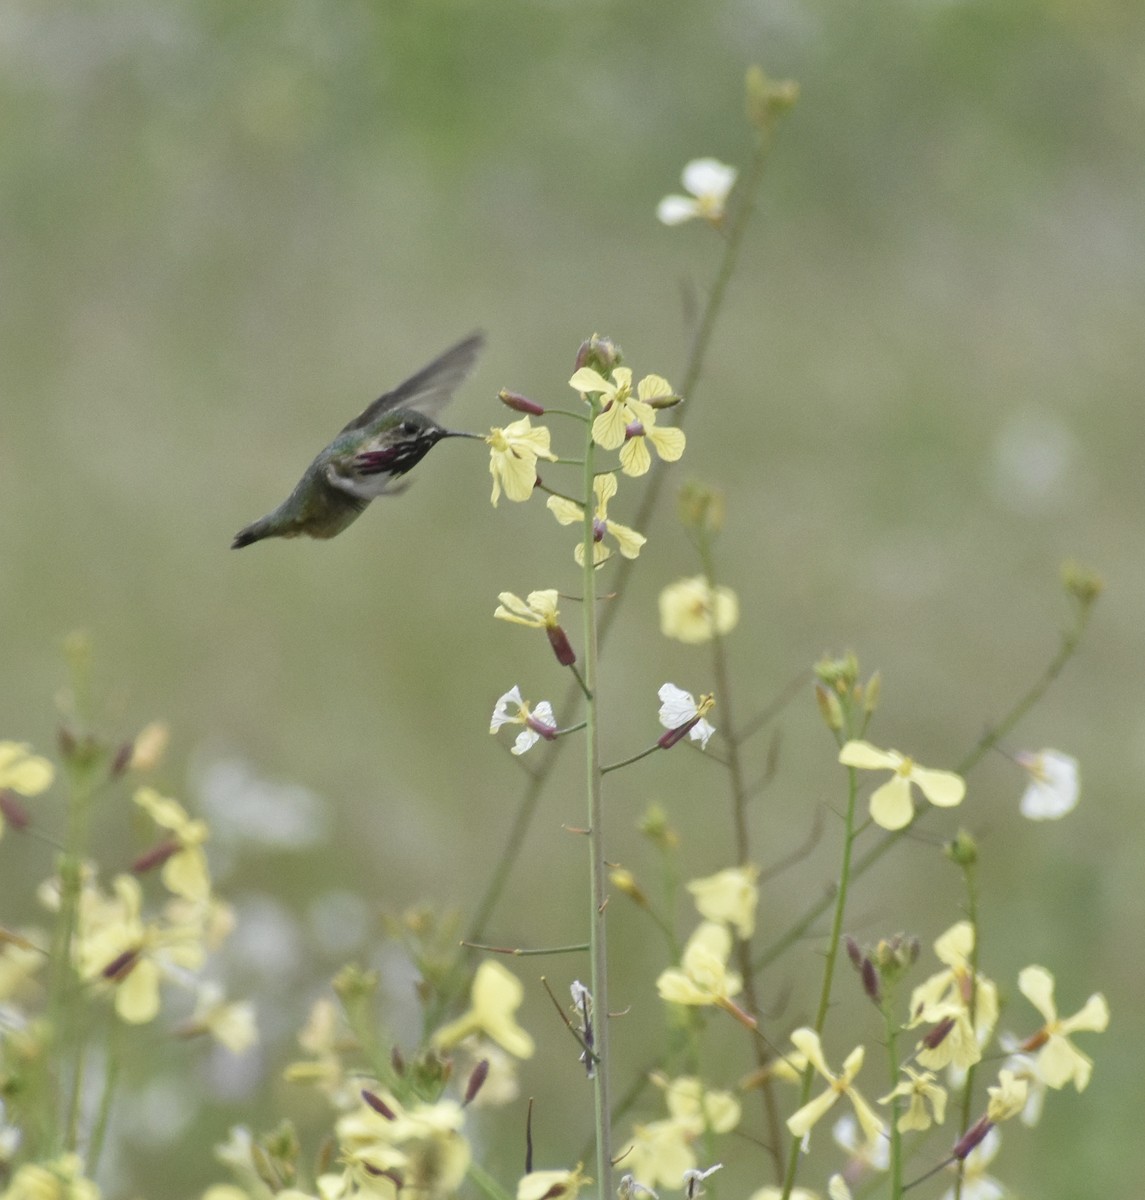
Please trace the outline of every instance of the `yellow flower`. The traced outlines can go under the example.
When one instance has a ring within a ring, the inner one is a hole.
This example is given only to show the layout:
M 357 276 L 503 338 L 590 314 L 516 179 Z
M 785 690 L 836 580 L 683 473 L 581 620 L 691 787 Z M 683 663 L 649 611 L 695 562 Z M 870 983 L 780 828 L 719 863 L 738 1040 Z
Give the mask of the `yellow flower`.
M 1070 1034 L 1081 1031 L 1102 1032 L 1108 1027 L 1109 1009 L 1105 997 L 1099 993 L 1092 994 L 1081 1010 L 1066 1019 L 1058 1016 L 1054 999 L 1054 978 L 1048 970 L 1039 966 L 1028 966 L 1019 973 L 1018 988 L 1046 1020 L 1042 1028 L 1020 1047 L 1027 1051 L 1038 1050 L 1037 1071 L 1049 1087 L 1059 1089 L 1072 1081 L 1077 1091 L 1085 1090 L 1092 1073 L 1093 1061 L 1076 1048 L 1069 1039 Z
M 0 789 L 7 789 L 28 797 L 41 794 L 51 786 L 54 778 L 54 768 L 50 761 L 42 757 L 32 754 L 29 745 L 8 741 L 0 741 Z M 0 836 L 4 833 L 5 822 L 2 809 L 0 809 Z
M 192 901 L 205 901 L 210 895 L 210 879 L 203 845 L 209 833 L 206 823 L 199 819 L 192 819 L 177 801 L 163 796 L 152 787 L 141 787 L 135 792 L 134 801 L 162 828 L 170 831 L 179 848 L 164 861 L 161 876 L 164 885 L 173 893 Z
M 1022 1112 L 1026 1105 L 1028 1096 L 1028 1082 L 1008 1069 L 1000 1069 L 997 1085 L 987 1088 L 988 1097 L 987 1116 L 990 1121 L 997 1123 L 1011 1118 Z
M 726 968 L 732 947 L 732 937 L 726 925 L 705 920 L 693 933 L 684 949 L 680 967 L 665 969 L 657 979 L 657 989 L 662 999 L 672 1003 L 695 1006 L 720 1005 L 727 1002 L 742 989 L 742 977 Z
M 725 922 L 734 928 L 741 939 L 749 939 L 754 932 L 756 911 L 759 895 L 758 883 L 759 869 L 751 864 L 741 867 L 728 868 L 708 877 L 691 881 L 687 885 L 701 915 L 710 921 Z
M 871 1140 L 884 1134 L 881 1121 L 852 1083 L 864 1061 L 864 1048 L 860 1046 L 855 1048 L 844 1061 L 842 1073 L 837 1076 L 830 1071 L 823 1055 L 819 1036 L 814 1030 L 805 1027 L 792 1031 L 791 1041 L 806 1057 L 818 1073 L 827 1080 L 829 1087 L 817 1097 L 801 1108 L 787 1120 L 786 1124 L 793 1137 L 805 1138 L 817 1121 L 844 1095 L 850 1100 L 858 1120 L 867 1138 Z
M 21 1166 L 16 1172 L 8 1188 L 3 1194 L 3 1200 L 100 1200 L 101 1193 L 96 1185 L 84 1177 L 82 1162 L 78 1154 L 69 1153 L 45 1164 L 31 1163 Z
M 593 368 L 583 367 L 576 371 L 569 381 L 570 386 L 582 394 L 593 393 L 600 395 L 604 410 L 594 419 L 592 432 L 594 441 L 604 449 L 611 450 L 621 447 L 625 443 L 627 429 L 630 423 L 643 421 L 654 414 L 653 402 L 675 398 L 669 383 L 660 376 L 650 375 L 641 380 L 633 396 L 632 371 L 626 367 L 616 367 L 608 380 Z
M 171 971 L 182 973 L 200 968 L 204 959 L 202 921 L 145 923 L 142 918 L 142 892 L 136 879 L 122 874 L 113 881 L 114 897 L 106 898 L 91 887 L 81 895 L 76 945 L 76 966 L 84 980 L 109 982 L 115 988 L 115 1010 L 122 1020 L 131 1024 L 148 1023 L 158 1014 L 160 1002 L 159 986 L 163 975 Z
M 555 588 L 530 592 L 525 600 L 510 592 L 501 592 L 498 597 L 500 603 L 494 613 L 494 617 L 529 627 L 544 629 L 555 655 L 562 666 L 568 666 L 575 662 L 575 654 L 560 623 L 557 602 L 559 594 Z
M 164 722 L 156 721 L 148 724 L 136 735 L 131 747 L 131 754 L 128 766 L 131 770 L 139 772 L 148 772 L 153 770 L 160 764 L 168 746 L 170 735 L 169 727 Z
M 686 445 L 686 439 L 682 430 L 672 426 L 658 426 L 655 411 L 644 404 L 640 408 L 647 408 L 647 414 L 626 426 L 624 443 L 620 451 L 619 458 L 622 472 L 631 477 L 643 476 L 650 468 L 652 459 L 646 444 L 651 443 L 661 461 L 674 462 L 681 458 Z
M 580 1164 L 573 1170 L 545 1170 L 529 1172 L 519 1180 L 517 1191 L 517 1200 L 572 1200 L 591 1180 L 583 1175 L 582 1168 Z
M 907 1097 L 909 1101 L 907 1108 L 900 1116 L 897 1125 L 899 1132 L 928 1129 L 932 1123 L 942 1124 L 944 1120 L 947 1094 L 944 1088 L 936 1082 L 936 1077 L 929 1071 L 917 1071 L 905 1064 L 902 1069 L 908 1078 L 898 1084 L 892 1092 L 879 1100 L 879 1104 L 889 1104 L 894 1097 Z
M 555 461 L 556 457 L 550 450 L 550 433 L 546 427 L 532 428 L 530 417 L 526 416 L 503 428 L 493 427 L 485 440 L 490 447 L 490 472 L 493 479 L 491 503 L 496 506 L 502 490 L 510 500 L 521 502 L 530 499 L 536 480 L 536 466 L 538 458 Z
M 960 804 L 965 795 L 965 784 L 961 777 L 949 771 L 929 769 L 917 766 L 912 759 L 895 751 L 881 750 L 864 741 L 853 740 L 846 743 L 839 753 L 839 763 L 857 769 L 888 769 L 894 772 L 891 780 L 876 789 L 870 800 L 871 818 L 884 829 L 897 830 L 909 824 L 913 816 L 911 784 L 915 784 L 931 804 L 942 807 L 951 807 Z
M 232 1053 L 238 1054 L 258 1043 L 258 1034 L 253 1005 L 248 1002 L 226 1002 L 221 986 L 208 981 L 200 986 L 195 1011 L 180 1032 L 186 1037 L 206 1032 Z
M 608 473 L 595 477 L 593 484 L 596 500 L 594 530 L 593 561 L 595 566 L 601 564 L 611 556 L 611 549 L 603 544 L 603 538 L 607 534 L 613 537 L 621 554 L 628 559 L 636 559 L 647 538 L 631 529 L 607 518 L 608 501 L 617 493 L 616 475 Z M 563 497 L 549 496 L 547 506 L 561 525 L 583 524 L 584 510 L 582 505 Z M 584 565 L 583 542 L 577 542 L 574 554 L 577 564 Z
M 678 581 L 663 588 L 659 598 L 660 627 L 663 635 L 688 644 L 699 644 L 711 640 L 714 634 L 724 635 L 734 629 L 739 620 L 739 603 L 735 592 L 727 587 L 720 586 L 713 589 L 706 578 L 702 575 Z
M 434 1047 L 448 1049 L 474 1033 L 483 1033 L 509 1053 L 522 1059 L 531 1057 L 534 1052 L 534 1040 L 517 1022 L 514 1016 L 523 999 L 523 989 L 516 977 L 498 962 L 490 959 L 481 963 L 476 972 L 471 990 L 471 1008 L 462 1017 L 437 1030 L 432 1039 Z
M 994 983 L 979 972 L 976 983 L 972 982 L 971 956 L 974 948 L 974 928 L 969 921 L 960 921 L 942 934 L 934 943 L 935 954 L 948 968 L 935 974 L 912 990 L 910 1002 L 910 1028 L 922 1023 L 936 1023 L 953 1014 L 965 1013 L 964 1027 L 969 1031 L 969 1010 L 972 992 L 974 997 L 975 1027 L 973 1031 L 979 1043 L 985 1043 L 992 1032 L 999 1013 L 998 991 Z M 922 1064 L 929 1067 L 946 1064 L 927 1061 Z

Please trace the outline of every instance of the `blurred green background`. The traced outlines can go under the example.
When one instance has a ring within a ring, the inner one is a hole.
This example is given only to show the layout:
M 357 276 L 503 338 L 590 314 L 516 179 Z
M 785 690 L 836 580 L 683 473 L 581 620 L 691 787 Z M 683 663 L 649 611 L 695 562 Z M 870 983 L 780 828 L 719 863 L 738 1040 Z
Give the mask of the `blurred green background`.
M 107 728 L 120 737 L 161 716 L 175 731 L 164 783 L 215 821 L 214 865 L 241 918 L 228 983 L 262 998 L 263 1053 L 241 1064 L 175 1052 L 133 1075 L 108 1195 L 190 1196 L 221 1174 L 207 1150 L 232 1122 L 306 1108 L 273 1082 L 307 1004 L 348 955 L 382 963 L 407 1043 L 415 1029 L 408 971 L 378 952 L 378 914 L 421 902 L 472 909 L 505 838 L 522 777 L 485 731 L 493 700 L 515 682 L 533 700 L 565 691 L 544 645 L 490 617 L 498 590 L 577 589 L 569 540 L 538 505 L 489 507 L 485 454 L 471 443 L 447 443 L 417 469 L 412 488 L 330 543 L 270 542 L 233 555 L 232 533 L 279 502 L 316 451 L 364 404 L 474 327 L 488 331 L 489 349 L 449 414 L 462 429 L 506 423 L 499 386 L 563 404 L 577 343 L 594 330 L 618 338 L 637 374 L 683 372 L 683 293 L 708 285 L 720 246 L 707 228 L 662 228 L 653 209 L 690 157 L 748 158 L 741 80 L 749 62 L 800 82 L 803 97 L 781 129 L 748 243 L 688 423 L 689 448 L 675 481 L 697 476 L 726 488 L 729 517 L 719 559 L 744 608 L 733 642 L 737 714 L 745 720 L 823 652 L 852 648 L 885 678 L 874 740 L 950 765 L 1038 674 L 1066 620 L 1058 563 L 1076 556 L 1108 580 L 1083 652 L 1008 748 L 1059 747 L 1082 760 L 1083 806 L 1063 823 L 1035 827 L 1016 816 L 1021 774 L 999 754 L 978 768 L 960 818 L 982 838 L 985 967 L 1009 988 L 1028 961 L 1056 971 L 1063 1013 L 1104 989 L 1114 1011 L 1110 1033 L 1083 1041 L 1098 1063 L 1089 1093 L 1055 1096 L 1038 1131 L 1010 1135 L 995 1173 L 1030 1197 L 1133 1194 L 1145 1168 L 1140 1139 L 1145 734 L 1140 384 L 1145 358 L 1145 11 L 1139 3 L 760 0 L 442 3 L 7 0 L 0 10 L 0 373 L 0 625 L 4 663 L 0 734 L 51 747 L 66 632 L 91 632 Z M 697 568 L 669 500 L 655 520 L 605 664 L 607 759 L 639 749 L 655 729 L 655 689 L 667 678 L 698 692 L 711 685 L 708 654 L 658 637 L 654 603 L 662 585 Z M 558 827 L 584 821 L 571 754 L 545 798 L 490 935 L 509 945 L 575 941 L 581 934 L 582 846 Z M 681 829 L 691 875 L 728 864 L 732 842 L 717 772 L 683 753 L 611 778 L 617 861 L 650 867 L 633 822 L 656 799 Z M 753 814 L 763 864 L 802 842 L 815 810 L 843 802 L 833 748 L 807 696 L 784 712 L 779 776 Z M 867 938 L 906 927 L 929 941 L 960 916 L 957 878 L 922 840 L 901 846 L 856 894 L 851 928 Z M 555 1051 L 525 1068 L 543 1166 L 575 1159 L 588 1129 L 588 1095 L 531 972 L 525 1019 Z M 637 1019 L 616 1026 L 621 1079 L 643 1062 L 658 1033 L 653 981 L 663 954 L 642 914 L 616 904 L 612 947 Z M 764 940 L 824 887 L 833 865 L 825 852 L 768 888 L 760 918 Z M 785 1028 L 804 1018 L 820 959 L 812 942 L 790 954 L 764 986 Z M 4 840 L 4 894 L 11 913 L 48 866 L 38 847 Z M 859 1005 L 827 1041 L 831 1055 L 878 1036 Z M 508 1178 L 520 1163 L 516 1115 L 492 1158 Z M 1033 1017 L 1017 996 L 1012 1025 Z

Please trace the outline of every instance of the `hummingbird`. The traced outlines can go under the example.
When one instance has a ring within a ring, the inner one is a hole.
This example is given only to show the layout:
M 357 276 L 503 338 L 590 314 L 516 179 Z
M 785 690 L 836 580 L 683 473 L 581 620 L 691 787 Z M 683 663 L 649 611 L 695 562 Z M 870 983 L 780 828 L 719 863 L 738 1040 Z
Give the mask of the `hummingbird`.
M 241 548 L 266 538 L 305 536 L 330 539 L 349 526 L 375 497 L 406 490 L 397 480 L 411 470 L 441 440 L 452 437 L 479 438 L 483 435 L 446 430 L 435 419 L 473 367 L 484 344 L 483 334 L 475 333 L 450 348 L 397 387 L 379 397 L 341 430 L 331 443 L 317 455 L 286 500 L 267 515 L 241 529 L 233 539 L 232 548 Z

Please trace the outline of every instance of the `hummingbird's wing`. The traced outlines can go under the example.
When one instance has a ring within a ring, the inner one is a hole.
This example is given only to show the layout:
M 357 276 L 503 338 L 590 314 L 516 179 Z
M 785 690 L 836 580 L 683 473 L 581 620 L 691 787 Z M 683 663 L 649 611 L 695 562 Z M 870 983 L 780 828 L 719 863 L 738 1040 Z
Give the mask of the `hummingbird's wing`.
M 432 418 L 445 406 L 458 386 L 471 371 L 484 344 L 484 334 L 475 333 L 446 351 L 414 375 L 370 404 L 362 413 L 344 427 L 341 434 L 366 428 L 379 417 L 394 409 L 412 409 Z

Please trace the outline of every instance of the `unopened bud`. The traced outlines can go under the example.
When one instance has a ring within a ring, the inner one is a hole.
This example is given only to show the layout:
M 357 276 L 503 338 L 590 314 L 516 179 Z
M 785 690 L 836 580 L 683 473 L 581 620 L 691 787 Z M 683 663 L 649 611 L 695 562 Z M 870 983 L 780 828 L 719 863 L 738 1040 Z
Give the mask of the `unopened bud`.
M 102 969 L 101 974 L 104 978 L 114 982 L 119 982 L 126 978 L 138 963 L 140 955 L 139 947 L 132 947 L 122 952 L 113 959 Z
M 627 869 L 619 867 L 611 871 L 609 877 L 612 886 L 627 896 L 640 906 L 646 908 L 648 907 L 648 898 L 641 888 L 632 872 Z
M 835 731 L 842 729 L 844 722 L 844 717 L 842 707 L 837 695 L 821 683 L 817 683 L 814 688 L 816 701 L 823 719 L 830 730 Z
M 879 974 L 873 962 L 868 958 L 864 958 L 862 963 L 861 972 L 862 985 L 865 993 L 875 1004 L 879 1004 L 881 1000 L 881 992 Z
M 664 395 L 651 397 L 644 401 L 650 407 L 656 410 L 662 410 L 669 409 L 678 405 L 683 402 L 683 397 L 674 393 Z
M 362 1089 L 360 1095 L 364 1102 L 375 1112 L 382 1116 L 387 1120 L 393 1121 L 397 1119 L 397 1115 L 378 1094 L 368 1089 Z
M 398 1077 L 404 1076 L 406 1071 L 406 1063 L 399 1047 L 395 1044 L 391 1049 L 390 1059 L 392 1068 Z
M 183 848 L 176 839 L 166 839 L 137 857 L 132 864 L 132 871 L 136 874 L 144 874 L 159 868 Z
M 1061 572 L 1062 583 L 1068 593 L 1079 601 L 1083 607 L 1088 607 L 1098 598 L 1104 588 L 1104 581 L 1093 571 L 1073 561 L 1068 561 L 1062 565 Z
M 724 494 L 721 490 L 693 481 L 682 486 L 678 499 L 678 511 L 681 522 L 686 528 L 710 534 L 718 534 L 723 528 L 726 517 L 726 504 Z
M 563 628 L 557 625 L 555 626 L 546 626 L 547 636 L 559 664 L 563 666 L 572 666 L 576 661 L 576 655 Z
M 134 747 L 133 741 L 126 741 L 119 746 L 112 760 L 109 770 L 109 777 L 114 780 L 121 778 L 126 772 L 132 762 Z
M 994 1124 L 988 1117 L 981 1117 L 963 1136 L 955 1145 L 951 1153 L 953 1158 L 960 1161 L 965 1160 L 969 1153 L 979 1145 L 985 1138 Z
M 546 410 L 542 405 L 520 394 L 502 388 L 498 393 L 498 399 L 509 408 L 522 413 L 539 416 L 544 415 Z
M 881 691 L 881 672 L 876 670 L 868 681 L 864 693 L 864 710 L 868 715 L 874 713 L 877 709 Z
M 853 652 L 849 652 L 837 659 L 823 658 L 813 666 L 813 672 L 820 681 L 839 695 L 850 695 L 859 676 L 859 662 Z
M 586 367 L 592 368 L 607 379 L 613 369 L 621 363 L 623 358 L 622 351 L 611 339 L 594 334 L 591 338 L 582 343 L 577 353 L 573 371 Z
M 955 837 L 946 845 L 945 850 L 946 855 L 951 861 L 960 866 L 973 866 L 977 860 L 977 847 L 974 839 L 966 830 L 959 830 Z
M 12 828 L 16 830 L 24 830 L 30 823 L 30 816 L 27 810 L 15 793 L 7 789 L 0 789 L 0 813 Z
M 750 122 L 762 130 L 769 130 L 778 118 L 786 113 L 799 98 L 799 85 L 791 80 L 771 81 L 759 65 L 751 65 L 746 74 L 746 113 Z
M 484 1084 L 489 1074 L 490 1064 L 488 1059 L 481 1059 L 475 1066 L 469 1077 L 465 1091 L 463 1102 L 463 1106 L 468 1106 L 475 1098 Z
M 852 964 L 857 970 L 861 970 L 863 961 L 863 954 L 857 942 L 852 935 L 847 934 L 843 939 L 845 948 L 849 958 Z
M 666 813 L 660 805 L 652 804 L 645 812 L 638 825 L 638 830 L 660 849 L 668 851 L 677 849 L 680 841 L 679 834 L 670 826 Z
M 953 1029 L 957 1020 L 952 1016 L 947 1016 L 938 1022 L 922 1039 L 922 1044 L 925 1049 L 932 1050 L 939 1047 Z

